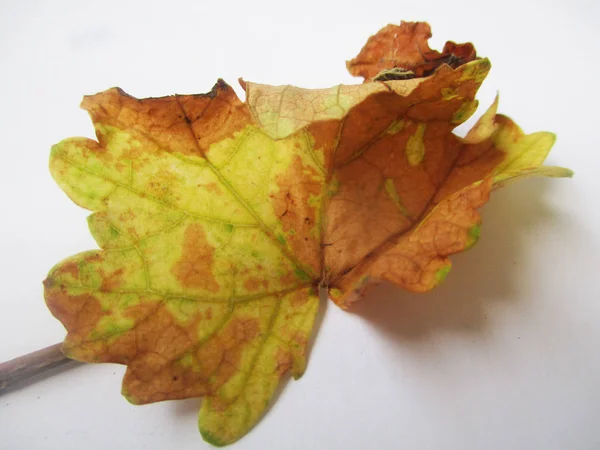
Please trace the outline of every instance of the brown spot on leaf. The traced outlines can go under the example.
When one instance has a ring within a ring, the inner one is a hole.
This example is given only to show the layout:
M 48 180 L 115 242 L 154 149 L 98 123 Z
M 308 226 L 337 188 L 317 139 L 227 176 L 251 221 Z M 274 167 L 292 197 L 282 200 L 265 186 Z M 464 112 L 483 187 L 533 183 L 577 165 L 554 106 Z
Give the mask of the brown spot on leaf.
M 286 233 L 286 240 L 297 258 L 305 264 L 310 266 L 315 273 L 319 273 L 320 260 L 319 255 L 320 251 L 318 239 L 314 238 L 316 229 L 314 225 L 317 220 L 317 209 L 309 203 L 311 197 L 317 197 L 321 192 L 321 178 L 319 172 L 310 166 L 305 166 L 300 157 L 296 156 L 287 171 L 278 177 L 277 182 L 280 191 L 275 195 L 271 196 L 271 200 L 275 213 L 279 218 Z
M 289 371 L 292 366 L 292 358 L 289 351 L 278 346 L 274 356 L 276 363 L 276 371 L 280 377 Z
M 332 158 L 337 146 L 338 137 L 342 124 L 339 120 L 325 120 L 323 121 L 312 122 L 307 128 L 307 132 L 312 138 L 313 151 L 316 153 L 320 153 L 323 155 L 324 167 L 328 169 L 331 168 Z
M 303 290 L 299 290 L 292 293 L 291 303 L 294 308 L 297 308 L 303 305 L 308 301 L 308 297 L 305 291 Z
M 130 208 L 125 211 L 126 212 L 121 213 L 119 217 L 121 221 L 125 222 L 132 221 L 136 218 L 136 215 L 131 208 Z
M 104 315 L 104 313 L 98 300 L 94 295 L 87 293 L 76 295 L 69 294 L 66 289 L 59 286 L 53 286 L 45 291 L 45 298 L 47 306 L 55 317 L 62 322 L 69 333 L 69 340 L 76 342 L 86 339 L 89 333 L 94 329 L 98 322 Z
M 218 412 L 222 412 L 226 410 L 229 405 L 229 403 L 225 401 L 221 398 L 217 396 L 213 396 L 206 400 L 210 401 L 210 405 L 212 409 Z
M 55 274 L 55 277 L 59 277 L 61 275 L 67 274 L 71 275 L 74 279 L 78 279 L 79 275 L 79 267 L 78 263 L 74 262 L 68 262 L 63 264 L 58 268 L 58 269 Z
M 180 258 L 173 267 L 172 271 L 176 278 L 183 286 L 204 289 L 213 292 L 219 292 L 219 285 L 216 281 L 212 273 L 212 269 L 214 249 L 206 240 L 204 229 L 201 224 L 194 223 L 188 226 L 185 232 L 182 247 L 182 254 Z
M 112 291 L 117 290 L 120 286 L 122 282 L 122 276 L 124 272 L 124 268 L 120 268 L 108 274 L 101 270 L 102 278 L 101 291 Z
M 194 345 L 197 345 L 197 334 L 203 315 L 199 310 L 186 322 L 177 321 L 167 307 L 159 302 L 143 302 L 127 310 L 126 316 L 135 322 L 136 326 L 120 336 L 106 348 L 106 354 L 101 356 L 101 360 L 105 361 L 126 363 L 130 367 L 124 380 L 124 385 L 128 393 L 136 403 L 146 403 L 168 399 L 183 398 L 195 395 L 204 395 L 210 391 L 209 383 L 207 377 L 193 369 L 198 363 L 195 359 Z M 187 355 L 192 358 L 191 364 L 183 364 L 182 359 Z
M 212 182 L 213 183 L 209 183 L 202 185 L 198 185 L 201 186 L 210 192 L 218 195 L 222 195 L 222 191 L 221 189 L 216 183 Z
M 99 262 L 103 260 L 102 252 L 98 251 L 93 251 L 95 252 L 90 252 L 86 255 L 84 259 L 86 263 L 95 262 Z
M 281 284 L 284 285 L 291 285 L 298 281 L 297 277 L 296 276 L 293 272 L 289 271 L 288 270 L 285 274 L 280 277 Z
M 296 333 L 293 338 L 293 340 L 301 351 L 300 354 L 306 354 L 307 342 L 306 338 L 302 335 L 298 333 Z
M 244 281 L 244 287 L 250 292 L 254 292 L 259 291 L 262 286 L 265 289 L 267 289 L 269 284 L 267 280 L 262 280 L 258 278 L 254 277 L 250 277 Z
M 239 368 L 239 362 L 246 347 L 250 344 L 252 340 L 258 337 L 260 332 L 260 324 L 256 318 L 233 318 L 221 332 L 212 339 L 208 341 L 197 350 L 195 356 L 200 364 L 200 373 L 205 377 L 210 379 L 212 387 L 217 388 L 227 381 Z

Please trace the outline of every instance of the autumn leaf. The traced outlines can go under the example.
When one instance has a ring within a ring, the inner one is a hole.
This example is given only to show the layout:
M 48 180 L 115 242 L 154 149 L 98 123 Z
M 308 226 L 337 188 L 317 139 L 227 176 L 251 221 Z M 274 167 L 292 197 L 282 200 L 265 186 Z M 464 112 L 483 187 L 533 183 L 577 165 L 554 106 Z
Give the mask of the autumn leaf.
M 62 349 L 69 358 L 91 362 L 113 362 L 127 365 L 122 392 L 134 404 L 204 396 L 198 424 L 204 439 L 215 445 L 226 445 L 242 437 L 259 420 L 283 375 L 290 373 L 298 379 L 306 369 L 307 349 L 319 303 L 319 287 L 325 287 L 333 301 L 345 308 L 373 282 L 388 280 L 407 290 L 424 293 L 439 284 L 450 271 L 449 256 L 473 246 L 481 232 L 478 208 L 487 201 L 491 191 L 509 181 L 529 175 L 571 176 L 568 169 L 541 166 L 555 140 L 551 133 L 524 134 L 509 118 L 497 114 L 498 98 L 463 139 L 451 132 L 477 109 L 475 94 L 490 69 L 489 60 L 477 58 L 472 44 L 447 44 L 441 54 L 428 49 L 429 27 L 423 23 L 404 23 L 382 29 L 348 65 L 351 72 L 367 78 L 364 84 L 316 90 L 242 82 L 248 98 L 244 104 L 221 79 L 209 93 L 137 100 L 116 88 L 85 98 L 82 104 L 93 120 L 98 140 L 68 138 L 53 147 L 49 164 L 54 179 L 75 203 L 92 211 L 87 223 L 100 248 L 73 256 L 53 267 L 44 283 L 47 306 L 69 331 Z
M 423 22 L 416 22 L 412 23 L 402 22 L 400 26 L 389 24 L 369 39 L 357 57 L 347 62 L 347 67 L 352 75 L 365 77 L 365 81 L 370 81 L 383 71 L 394 75 L 394 69 L 402 69 L 404 74 L 402 78 L 422 77 L 432 74 L 442 63 L 454 68 L 476 59 L 476 52 L 472 43 L 458 44 L 448 40 L 441 53 L 431 49 L 428 44 L 428 39 L 432 37 L 430 26 Z

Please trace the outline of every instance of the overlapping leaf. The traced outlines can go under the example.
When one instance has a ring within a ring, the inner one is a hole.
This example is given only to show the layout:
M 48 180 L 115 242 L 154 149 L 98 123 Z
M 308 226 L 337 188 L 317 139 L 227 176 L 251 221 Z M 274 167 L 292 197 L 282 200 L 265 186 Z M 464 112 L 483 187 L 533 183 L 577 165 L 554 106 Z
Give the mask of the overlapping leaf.
M 448 43 L 441 55 L 427 47 L 428 25 L 405 23 L 384 28 L 349 65 L 351 71 L 371 81 L 381 70 L 398 69 L 384 80 L 318 90 L 244 83 L 248 100 L 244 104 L 222 80 L 209 93 L 138 100 L 115 88 L 84 99 L 83 106 L 92 116 L 98 139 L 69 138 L 53 147 L 50 165 L 55 180 L 74 202 L 93 211 L 88 226 L 101 249 L 72 256 L 53 268 L 44 284 L 47 306 L 69 331 L 63 349 L 69 357 L 84 361 L 127 364 L 122 392 L 133 404 L 205 396 L 198 423 L 205 440 L 222 446 L 240 438 L 257 422 L 285 372 L 299 378 L 305 369 L 307 347 L 318 306 L 318 286 L 326 286 L 332 299 L 344 308 L 359 296 L 370 281 L 388 280 L 417 293 L 434 288 L 450 270 L 448 256 L 472 246 L 479 235 L 479 208 L 498 184 L 525 175 L 569 176 L 569 170 L 541 166 L 555 139 L 551 133 L 524 134 L 510 119 L 496 114 L 497 100 L 464 139 L 451 133 L 476 110 L 475 93 L 491 67 L 488 59 L 477 59 L 472 45 Z

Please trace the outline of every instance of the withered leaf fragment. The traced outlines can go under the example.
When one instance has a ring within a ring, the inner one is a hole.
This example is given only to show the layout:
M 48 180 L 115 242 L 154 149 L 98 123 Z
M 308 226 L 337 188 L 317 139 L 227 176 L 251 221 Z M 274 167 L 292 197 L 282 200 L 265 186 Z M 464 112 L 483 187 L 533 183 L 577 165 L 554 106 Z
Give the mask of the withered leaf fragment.
M 209 93 L 137 100 L 116 88 L 85 98 L 82 105 L 94 122 L 98 141 L 71 137 L 52 147 L 50 166 L 54 179 L 75 203 L 92 211 L 87 223 L 100 248 L 73 256 L 53 267 L 44 283 L 47 306 L 69 331 L 62 349 L 68 357 L 87 362 L 113 362 L 127 365 L 122 392 L 134 404 L 205 396 L 199 419 L 200 432 L 208 442 L 224 446 L 242 437 L 258 421 L 284 373 L 299 378 L 305 370 L 307 346 L 318 307 L 318 286 L 327 286 L 331 299 L 346 308 L 371 281 L 388 280 L 410 291 L 425 292 L 439 284 L 450 271 L 449 256 L 473 246 L 479 235 L 480 217 L 476 210 L 486 202 L 491 191 L 505 181 L 528 175 L 571 176 L 567 169 L 541 166 L 555 139 L 551 133 L 524 134 L 509 118 L 496 114 L 497 99 L 464 139 L 451 132 L 477 109 L 475 94 L 490 69 L 489 60 L 476 58 L 473 45 L 447 43 L 441 54 L 428 48 L 429 27 L 425 22 L 387 26 L 368 41 L 358 57 L 348 63 L 351 73 L 365 77 L 365 84 L 315 90 L 244 83 L 248 100 L 244 104 L 221 79 Z M 376 77 L 380 72 L 411 72 L 411 77 Z

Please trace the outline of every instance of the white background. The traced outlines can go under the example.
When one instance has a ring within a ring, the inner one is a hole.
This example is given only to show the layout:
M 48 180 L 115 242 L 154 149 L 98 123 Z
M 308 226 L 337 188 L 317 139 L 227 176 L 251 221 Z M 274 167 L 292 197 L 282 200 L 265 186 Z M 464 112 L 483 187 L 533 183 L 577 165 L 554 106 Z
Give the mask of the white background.
M 474 42 L 480 54 L 490 57 L 494 67 L 478 96 L 484 109 L 500 89 L 500 111 L 513 117 L 526 131 L 552 130 L 559 138 L 548 162 L 573 168 L 573 180 L 527 180 L 495 194 L 485 210 L 482 237 L 475 249 L 454 258 L 454 268 L 446 282 L 433 293 L 418 296 L 382 286 L 348 314 L 331 304 L 323 305 L 306 375 L 299 382 L 289 382 L 260 424 L 234 447 L 241 449 L 600 449 L 600 186 L 599 97 L 600 7 L 596 0 L 580 1 L 430 1 L 294 2 L 141 2 L 98 1 L 1 2 L 0 13 L 0 362 L 60 341 L 65 331 L 44 307 L 41 283 L 50 267 L 64 257 L 95 246 L 87 230 L 84 211 L 73 205 L 54 183 L 46 169 L 50 145 L 72 135 L 92 136 L 91 122 L 78 106 L 82 96 L 117 85 L 137 97 L 208 91 L 219 76 L 237 87 L 236 77 L 263 83 L 318 87 L 360 82 L 346 74 L 344 61 L 356 55 L 369 35 L 391 21 L 428 19 L 434 31 L 433 47 L 440 48 L 447 39 Z M 196 429 L 198 399 L 134 407 L 120 396 L 121 365 L 81 366 L 0 398 L 0 449 L 208 449 Z

